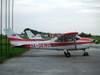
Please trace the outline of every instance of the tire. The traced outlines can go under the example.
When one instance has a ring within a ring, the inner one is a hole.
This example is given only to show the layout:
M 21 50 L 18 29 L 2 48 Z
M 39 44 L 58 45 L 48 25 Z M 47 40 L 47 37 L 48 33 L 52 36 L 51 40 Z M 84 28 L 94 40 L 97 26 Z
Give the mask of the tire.
M 68 52 L 69 53 L 64 52 L 64 53 L 66 57 L 70 57 L 72 55 Z
M 89 56 L 88 52 L 84 52 L 83 56 Z

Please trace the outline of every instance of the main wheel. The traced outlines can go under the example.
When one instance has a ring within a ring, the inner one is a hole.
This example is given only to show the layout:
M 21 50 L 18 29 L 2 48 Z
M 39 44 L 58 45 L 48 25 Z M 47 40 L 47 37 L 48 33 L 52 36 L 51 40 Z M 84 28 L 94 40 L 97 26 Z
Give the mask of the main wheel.
M 83 56 L 89 56 L 88 52 L 84 52 Z
M 72 55 L 68 52 L 69 53 L 64 52 L 64 53 L 66 57 L 70 57 Z

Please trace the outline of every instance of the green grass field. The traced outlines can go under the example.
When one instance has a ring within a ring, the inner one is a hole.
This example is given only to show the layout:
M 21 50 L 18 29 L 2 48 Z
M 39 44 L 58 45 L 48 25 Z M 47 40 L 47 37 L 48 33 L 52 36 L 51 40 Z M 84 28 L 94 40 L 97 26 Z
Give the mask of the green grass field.
M 99 43 L 100 43 L 100 37 L 90 37 L 92 38 L 98 41 L 96 42 Z
M 19 55 L 25 52 L 25 51 L 30 50 L 28 48 L 15 48 L 15 47 L 13 47 L 10 45 L 9 41 L 7 40 L 5 36 L 2 37 L 2 47 L 0 43 L 0 63 L 4 62 L 7 59 Z M 0 39 L 1 39 L 1 38 Z M 0 40 L 1 41 L 1 40 Z

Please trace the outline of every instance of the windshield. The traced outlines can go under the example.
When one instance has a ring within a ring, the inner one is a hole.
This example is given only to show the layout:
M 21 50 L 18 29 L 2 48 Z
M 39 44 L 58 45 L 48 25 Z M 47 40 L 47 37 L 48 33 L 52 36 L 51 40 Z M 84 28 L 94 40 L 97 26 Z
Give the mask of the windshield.
M 76 40 L 80 40 L 78 39 L 81 38 L 80 36 L 76 35 Z

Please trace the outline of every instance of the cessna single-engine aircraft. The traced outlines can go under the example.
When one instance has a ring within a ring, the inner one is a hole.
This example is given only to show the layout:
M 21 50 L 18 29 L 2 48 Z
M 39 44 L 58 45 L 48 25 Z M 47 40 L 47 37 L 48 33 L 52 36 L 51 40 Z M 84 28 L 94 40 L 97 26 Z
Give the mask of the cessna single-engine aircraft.
M 36 36 L 29 30 L 27 30 L 26 33 L 29 39 L 36 41 L 44 41 L 44 39 L 40 36 L 42 35 L 38 34 Z
M 70 51 L 79 50 L 83 50 L 84 52 L 84 54 L 82 55 L 87 56 L 89 55 L 85 50 L 91 46 L 93 42 L 94 44 L 95 40 L 88 38 L 82 38 L 78 36 L 78 32 L 68 32 L 54 38 L 50 40 L 42 41 L 27 40 L 24 39 L 20 37 L 14 32 L 9 28 L 10 29 L 4 29 L 7 35 L 8 39 L 13 47 L 26 47 L 36 49 L 44 49 L 48 50 L 46 49 L 51 50 L 59 50 L 64 51 L 64 53 L 66 57 L 70 57 L 72 55 L 68 52 Z

